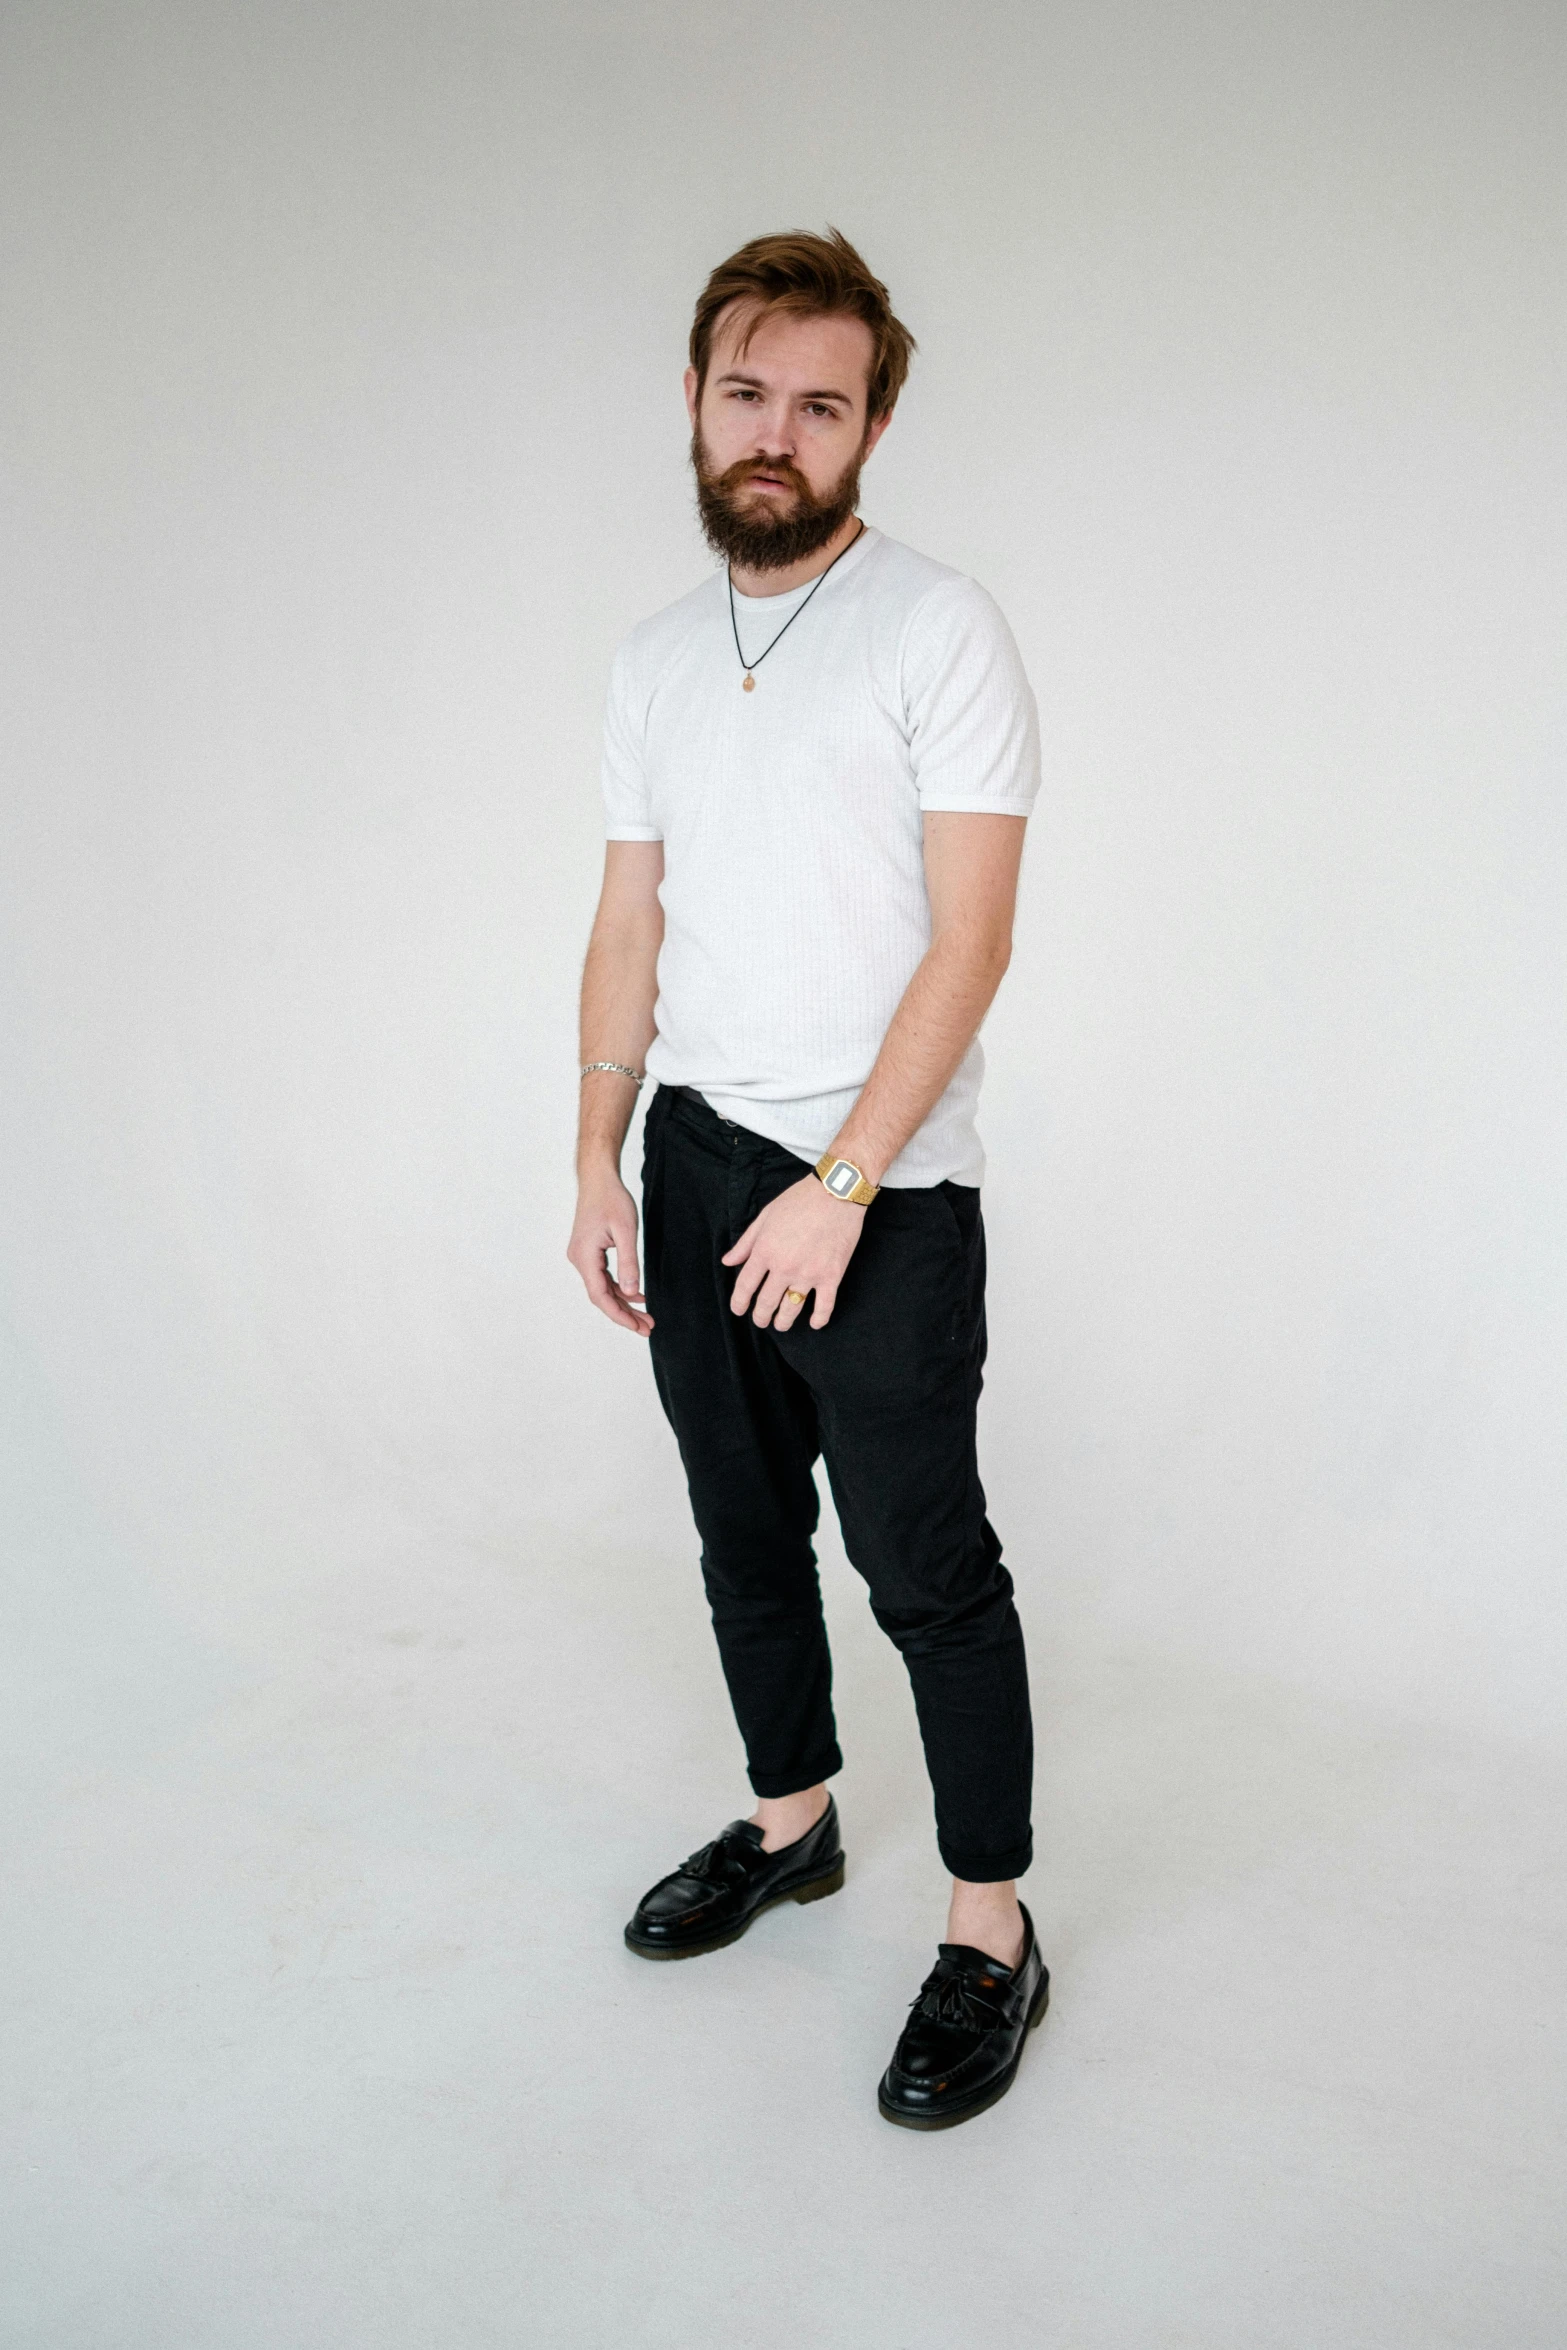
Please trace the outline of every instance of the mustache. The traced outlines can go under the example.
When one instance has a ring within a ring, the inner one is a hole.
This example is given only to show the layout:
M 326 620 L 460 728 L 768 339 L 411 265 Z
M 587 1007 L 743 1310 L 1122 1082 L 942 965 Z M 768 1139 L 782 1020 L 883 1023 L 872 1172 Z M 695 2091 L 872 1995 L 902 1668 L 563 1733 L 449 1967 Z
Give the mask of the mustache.
M 759 475 L 766 475 L 781 481 L 807 503 L 815 504 L 815 498 L 808 482 L 790 460 L 750 457 L 739 461 L 717 476 L 707 476 L 706 486 L 724 495 L 731 495 L 740 490 Z

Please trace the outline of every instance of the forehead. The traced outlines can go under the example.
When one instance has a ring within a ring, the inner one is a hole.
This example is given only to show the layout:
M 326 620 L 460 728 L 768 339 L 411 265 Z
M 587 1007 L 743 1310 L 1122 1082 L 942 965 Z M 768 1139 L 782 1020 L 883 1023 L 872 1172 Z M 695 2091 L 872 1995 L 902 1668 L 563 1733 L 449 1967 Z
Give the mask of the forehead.
M 798 315 L 774 312 L 761 316 L 742 357 L 737 348 L 756 313 L 754 304 L 736 301 L 721 314 L 714 329 L 708 368 L 709 382 L 733 368 L 777 389 L 814 390 L 833 387 L 860 400 L 866 393 L 875 350 L 871 331 L 860 318 L 841 313 Z

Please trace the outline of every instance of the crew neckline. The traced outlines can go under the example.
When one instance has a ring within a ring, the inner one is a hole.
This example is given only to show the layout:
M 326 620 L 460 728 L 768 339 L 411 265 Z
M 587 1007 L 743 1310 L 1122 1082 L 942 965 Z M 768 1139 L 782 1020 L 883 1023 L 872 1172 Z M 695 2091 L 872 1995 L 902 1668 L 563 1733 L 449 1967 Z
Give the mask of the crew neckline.
M 819 585 L 826 576 L 825 570 L 795 588 L 767 597 L 751 597 L 735 586 L 733 590 L 737 606 L 748 611 L 763 612 L 777 609 L 808 594 Z M 842 574 L 863 552 L 872 538 L 878 535 L 874 526 L 866 524 L 858 539 L 827 568 L 837 575 Z

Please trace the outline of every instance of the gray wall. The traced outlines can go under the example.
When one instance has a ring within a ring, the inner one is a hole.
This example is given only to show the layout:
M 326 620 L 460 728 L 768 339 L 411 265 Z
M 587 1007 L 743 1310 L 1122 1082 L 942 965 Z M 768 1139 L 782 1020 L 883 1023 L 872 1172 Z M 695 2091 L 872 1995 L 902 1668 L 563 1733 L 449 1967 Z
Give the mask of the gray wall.
M 1562 18 L 1550 6 L 752 6 L 745 0 L 639 7 L 10 7 L 4 25 L 6 734 L 0 874 L 3 1520 L 24 1564 L 24 1677 L 46 1740 L 70 1686 L 155 1715 L 179 1704 L 182 1654 L 246 1656 L 310 1592 L 436 1525 L 533 1575 L 542 1525 L 687 1547 L 678 1477 L 639 1349 L 590 1315 L 565 1268 L 575 975 L 600 859 L 595 734 L 608 653 L 629 624 L 700 577 L 678 382 L 689 303 L 710 262 L 759 229 L 836 222 L 864 246 L 924 346 L 904 406 L 866 478 L 871 519 L 985 581 L 1010 614 L 1038 688 L 1048 753 L 1015 964 L 989 1030 L 993 1347 L 986 1471 L 1036 1639 L 1148 1646 L 1457 1723 L 1560 1739 L 1563 1621 Z

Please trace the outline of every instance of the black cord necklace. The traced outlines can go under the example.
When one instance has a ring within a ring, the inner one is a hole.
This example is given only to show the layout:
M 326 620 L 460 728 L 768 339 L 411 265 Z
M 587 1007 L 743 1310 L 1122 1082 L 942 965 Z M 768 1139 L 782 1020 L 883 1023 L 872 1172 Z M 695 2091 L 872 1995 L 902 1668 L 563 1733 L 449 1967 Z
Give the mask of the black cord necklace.
M 747 663 L 740 644 L 735 608 L 732 573 L 726 569 L 732 628 L 736 650 L 743 672 L 743 690 L 750 692 L 755 690 L 754 668 L 759 667 L 804 610 L 837 563 L 853 548 L 864 533 L 866 526 L 862 520 L 855 536 L 818 577 L 803 600 L 754 663 Z

